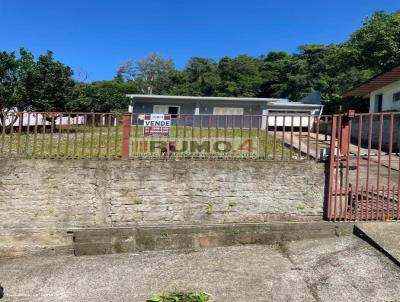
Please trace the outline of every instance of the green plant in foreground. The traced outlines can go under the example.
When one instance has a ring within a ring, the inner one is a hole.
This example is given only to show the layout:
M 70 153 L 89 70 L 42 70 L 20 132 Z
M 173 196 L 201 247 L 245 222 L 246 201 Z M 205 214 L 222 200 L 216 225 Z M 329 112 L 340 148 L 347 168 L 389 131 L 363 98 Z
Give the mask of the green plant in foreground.
M 191 292 L 187 293 L 181 292 L 177 292 L 175 293 L 171 293 L 159 295 L 154 295 L 147 298 L 146 302 L 207 302 L 209 299 L 209 295 L 205 293 L 197 292 Z

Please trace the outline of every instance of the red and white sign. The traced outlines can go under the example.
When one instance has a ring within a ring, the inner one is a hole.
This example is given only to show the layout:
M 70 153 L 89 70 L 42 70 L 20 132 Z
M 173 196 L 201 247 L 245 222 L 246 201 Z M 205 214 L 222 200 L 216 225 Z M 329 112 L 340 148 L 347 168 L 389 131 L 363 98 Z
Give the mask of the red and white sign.
M 169 136 L 170 132 L 171 122 L 171 115 L 161 114 L 145 114 L 144 117 L 144 136 Z

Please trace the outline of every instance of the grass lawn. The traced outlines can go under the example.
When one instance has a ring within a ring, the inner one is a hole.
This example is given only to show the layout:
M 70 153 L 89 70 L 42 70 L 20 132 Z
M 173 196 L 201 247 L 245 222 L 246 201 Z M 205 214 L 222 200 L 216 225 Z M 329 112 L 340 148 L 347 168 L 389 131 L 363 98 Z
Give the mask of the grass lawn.
M 214 159 L 220 158 L 231 159 L 290 159 L 290 149 L 282 144 L 282 140 L 270 133 L 267 136 L 265 130 L 232 128 L 225 129 L 188 127 L 171 127 L 169 137 L 143 137 L 143 127 L 134 125 L 131 129 L 130 148 L 130 157 L 135 158 L 163 158 L 167 156 L 161 149 L 166 150 L 166 146 L 171 146 L 170 158 L 179 158 Z M 24 129 L 20 133 L 16 127 L 12 133 L 0 133 L 0 157 L 7 158 L 76 158 L 80 159 L 87 158 L 121 158 L 122 134 L 122 126 L 85 128 L 81 126 L 73 126 L 69 129 L 55 127 L 54 132 L 50 134 L 50 126 L 46 126 L 46 130 L 39 126 L 35 135 L 34 129 Z M 293 156 L 297 155 L 294 150 Z

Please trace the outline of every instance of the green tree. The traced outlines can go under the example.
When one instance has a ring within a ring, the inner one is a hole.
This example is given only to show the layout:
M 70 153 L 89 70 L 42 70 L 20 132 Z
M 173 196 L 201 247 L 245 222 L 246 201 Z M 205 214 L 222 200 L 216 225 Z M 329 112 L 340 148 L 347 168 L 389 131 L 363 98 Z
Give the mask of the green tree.
M 246 55 L 241 55 L 236 58 L 231 58 L 225 57 L 221 59 L 218 65 L 218 70 L 221 81 L 219 92 L 219 95 L 251 97 L 259 94 L 262 81 L 261 72 L 261 65 L 259 60 Z
M 75 83 L 72 78 L 73 72 L 71 68 L 58 61 L 54 61 L 53 52 L 49 51 L 44 55 L 40 55 L 35 65 L 35 70 L 33 73 L 33 88 L 31 94 L 32 110 L 43 111 L 62 111 L 66 110 L 67 101 L 71 98 Z
M 169 91 L 172 94 L 185 95 L 192 95 L 207 96 L 216 95 L 218 90 L 218 85 L 220 81 L 217 71 L 217 63 L 213 60 L 209 58 L 193 57 L 189 61 L 183 71 L 173 74 L 170 79 L 172 83 L 179 83 L 179 86 L 173 86 L 173 89 Z
M 124 63 L 120 66 L 117 72 L 116 78 L 128 81 L 132 80 L 136 81 L 141 89 L 141 92 L 147 94 L 160 93 L 166 85 L 168 79 L 168 75 L 175 70 L 174 64 L 172 59 L 164 59 L 159 54 L 154 53 L 142 60 L 131 60 Z
M 19 83 L 20 73 L 19 63 L 16 58 L 15 52 L 9 52 L 2 51 L 0 54 L 0 110 L 5 110 L 16 107 L 20 108 L 24 107 L 23 99 L 20 94 L 20 87 Z
M 14 52 L 0 52 L 0 96 L 1 106 L 3 110 L 7 110 L 16 108 L 19 111 L 27 110 L 46 111 L 61 111 L 65 110 L 67 101 L 70 99 L 75 83 L 72 78 L 73 73 L 71 68 L 58 61 L 54 60 L 53 54 L 50 50 L 45 55 L 40 55 L 36 61 L 31 53 L 24 49 L 20 49 L 18 58 Z
M 302 71 L 302 64 L 292 55 L 285 52 L 269 52 L 266 56 L 262 56 L 260 59 L 262 63 L 261 71 L 262 77 L 262 82 L 258 96 L 263 97 L 273 97 L 284 98 L 297 99 L 297 93 L 299 93 L 299 87 L 301 82 L 304 82 L 304 71 Z
M 126 96 L 126 94 L 132 94 L 140 92 L 138 85 L 135 81 L 122 82 L 117 80 L 112 80 L 110 81 L 98 81 L 90 83 L 81 83 L 77 84 L 74 92 L 74 96 L 68 104 L 68 110 L 75 111 L 100 112 L 127 111 L 129 103 L 129 100 Z
M 245 96 L 272 97 L 288 98 L 292 101 L 296 101 L 316 90 L 320 91 L 327 109 L 334 110 L 351 106 L 364 111 L 368 103 L 361 100 L 342 99 L 341 94 L 345 91 L 364 81 L 373 75 L 395 64 L 400 64 L 400 12 L 391 13 L 377 12 L 364 20 L 361 27 L 351 35 L 349 39 L 343 43 L 323 45 L 315 44 L 305 44 L 300 46 L 296 52 L 291 54 L 286 52 L 274 51 L 258 58 L 242 55 L 235 58 L 224 57 L 217 62 L 211 59 L 198 57 L 191 58 L 183 70 L 175 70 L 172 62 L 161 58 L 157 55 L 152 55 L 141 61 L 131 61 L 121 66 L 116 77 L 122 81 L 132 81 L 136 83 L 142 93 L 189 95 Z
M 263 62 L 262 73 L 264 82 L 261 87 L 261 91 L 260 96 L 269 97 L 286 97 L 292 100 L 300 100 L 301 98 L 314 91 L 321 91 L 322 99 L 328 101 L 337 101 L 341 98 L 340 94 L 345 90 L 350 88 L 356 84 L 365 80 L 372 74 L 370 70 L 349 66 L 345 52 L 346 51 L 342 45 L 321 45 L 307 44 L 299 47 L 298 52 L 292 55 L 284 52 L 271 52 L 266 56 L 262 58 Z
M 400 12 L 390 13 L 379 11 L 366 18 L 365 19 L 362 27 L 351 35 L 349 40 L 344 44 L 347 50 L 348 62 L 351 66 L 360 65 L 365 69 L 367 68 L 379 72 L 390 66 L 400 64 Z

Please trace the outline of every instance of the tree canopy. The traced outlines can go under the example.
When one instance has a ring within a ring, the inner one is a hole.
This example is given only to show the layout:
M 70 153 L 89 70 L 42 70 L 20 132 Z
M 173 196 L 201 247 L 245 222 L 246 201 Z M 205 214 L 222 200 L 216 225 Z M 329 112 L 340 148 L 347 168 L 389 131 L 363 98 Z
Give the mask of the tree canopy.
M 116 79 L 130 81 L 137 81 L 139 87 L 142 93 L 147 94 L 152 94 L 157 93 L 162 91 L 163 87 L 163 83 L 168 75 L 170 73 L 175 70 L 174 65 L 172 59 L 163 59 L 160 55 L 153 53 L 146 58 L 142 60 L 130 60 L 122 64 L 119 68 L 117 72 Z
M 18 58 L 15 52 L 0 52 L 0 108 L 7 109 L 15 108 L 19 110 L 50 111 L 60 111 L 65 110 L 67 103 L 71 98 L 72 94 L 72 90 L 75 84 L 72 78 L 73 72 L 71 68 L 58 61 L 54 60 L 53 54 L 50 50 L 45 54 L 41 55 L 35 60 L 33 54 L 21 47 Z
M 77 83 L 73 95 L 73 96 L 67 105 L 69 111 L 92 112 L 101 112 L 124 111 L 128 108 L 129 101 L 125 94 L 132 93 L 139 93 L 139 89 L 137 83 L 133 81 L 125 82 L 114 80 L 112 81 L 98 81 L 87 84 L 88 83 Z

